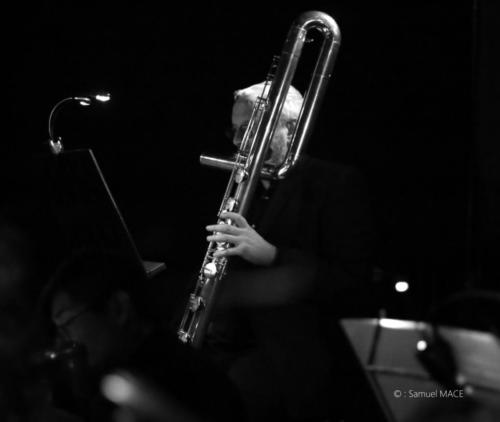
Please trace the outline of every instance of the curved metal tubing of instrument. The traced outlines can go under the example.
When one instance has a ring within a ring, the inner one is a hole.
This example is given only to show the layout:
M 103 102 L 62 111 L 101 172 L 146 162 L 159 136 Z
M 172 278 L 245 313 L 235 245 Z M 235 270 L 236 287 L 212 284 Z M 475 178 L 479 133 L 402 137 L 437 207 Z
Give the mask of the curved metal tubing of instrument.
M 324 36 L 319 56 L 312 74 L 311 80 L 305 96 L 301 112 L 286 156 L 282 164 L 274 170 L 263 166 L 260 176 L 267 179 L 284 179 L 287 174 L 297 163 L 302 152 L 307 144 L 324 92 L 332 71 L 341 41 L 340 29 L 334 19 L 325 13 L 317 11 L 311 11 L 301 14 L 292 25 L 285 42 L 275 80 L 281 82 L 278 84 L 274 83 L 268 97 L 268 102 L 277 105 L 280 113 L 297 67 L 307 35 L 312 30 L 317 30 Z M 236 164 L 234 160 L 226 158 L 201 155 L 200 160 L 201 164 L 226 170 L 232 170 Z M 271 115 L 268 119 L 273 122 L 278 117 Z

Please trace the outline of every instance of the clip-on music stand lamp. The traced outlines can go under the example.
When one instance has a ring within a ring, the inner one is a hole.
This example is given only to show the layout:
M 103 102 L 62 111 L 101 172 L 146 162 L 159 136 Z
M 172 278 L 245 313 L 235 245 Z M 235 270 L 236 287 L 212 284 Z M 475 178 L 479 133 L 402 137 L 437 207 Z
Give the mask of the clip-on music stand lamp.
M 91 149 L 81 149 L 65 151 L 60 138 L 54 137 L 54 119 L 61 105 L 70 101 L 77 101 L 83 106 L 88 106 L 95 100 L 103 102 L 110 100 L 109 94 L 84 97 L 72 97 L 66 98 L 57 103 L 52 110 L 49 119 L 49 145 L 54 158 L 51 167 L 53 183 L 51 187 L 53 204 L 56 216 L 62 230 L 67 249 L 72 251 L 81 249 L 110 250 L 121 254 L 137 264 L 146 275 L 150 278 L 165 269 L 165 263 L 146 261 L 142 260 L 123 218 L 100 169 L 96 159 Z

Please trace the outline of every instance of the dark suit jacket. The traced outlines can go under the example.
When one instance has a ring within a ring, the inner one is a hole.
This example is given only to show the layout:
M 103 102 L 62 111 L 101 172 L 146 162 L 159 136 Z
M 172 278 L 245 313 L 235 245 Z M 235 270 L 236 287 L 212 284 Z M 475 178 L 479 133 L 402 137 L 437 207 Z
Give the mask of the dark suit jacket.
M 332 318 L 341 314 L 340 305 L 346 304 L 346 297 L 357 297 L 357 293 L 363 290 L 368 279 L 372 237 L 369 209 L 360 175 L 352 168 L 305 157 L 285 180 L 277 182 L 268 190 L 258 189 L 247 219 L 265 239 L 278 248 L 278 257 L 271 267 L 262 269 L 234 259 L 223 288 L 228 290 L 237 286 L 243 290 L 258 284 L 264 295 L 273 289 L 279 300 L 245 305 L 219 315 L 209 340 L 211 346 L 228 360 L 229 372 L 247 400 L 252 420 L 301 420 L 326 417 L 328 411 L 329 385 L 331 381 L 332 353 L 326 331 Z
M 262 202 L 262 198 L 255 201 L 256 207 L 264 205 L 255 222 L 257 231 L 266 239 L 279 248 L 278 265 L 293 262 L 303 256 L 314 261 L 318 267 L 312 300 L 325 305 L 331 304 L 343 293 L 365 287 L 369 275 L 372 241 L 372 231 L 369 207 L 361 175 L 354 168 L 306 157 L 286 180 L 277 182 L 266 207 Z

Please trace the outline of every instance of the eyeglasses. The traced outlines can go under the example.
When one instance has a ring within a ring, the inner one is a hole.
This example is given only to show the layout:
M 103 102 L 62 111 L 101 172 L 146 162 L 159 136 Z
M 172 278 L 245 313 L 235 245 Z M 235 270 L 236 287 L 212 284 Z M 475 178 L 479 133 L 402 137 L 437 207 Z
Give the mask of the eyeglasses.
M 69 334 L 68 327 L 72 324 L 81 316 L 85 313 L 89 311 L 92 307 L 90 305 L 84 307 L 77 312 L 77 313 L 73 315 L 67 320 L 64 323 L 57 325 L 56 329 L 63 339 L 67 340 L 71 340 L 71 335 Z
M 228 139 L 233 140 L 237 140 L 241 141 L 243 138 L 248 127 L 248 124 L 244 124 L 236 128 L 232 127 L 226 129 L 225 134 Z

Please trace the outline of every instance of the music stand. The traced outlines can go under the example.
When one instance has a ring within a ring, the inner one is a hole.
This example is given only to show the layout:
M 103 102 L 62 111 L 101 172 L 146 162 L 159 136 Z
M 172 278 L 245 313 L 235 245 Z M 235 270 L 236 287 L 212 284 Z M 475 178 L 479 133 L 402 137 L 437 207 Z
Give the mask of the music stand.
M 450 345 L 459 374 L 465 378 L 467 387 L 454 391 L 447 390 L 431 377 L 417 357 L 417 344 L 424 348 L 426 343 L 419 343 L 426 338 L 425 334 L 433 331 L 432 327 L 427 323 L 382 318 L 384 319 L 343 319 L 341 324 L 351 344 L 388 421 L 393 422 L 463 422 L 467 421 L 482 422 L 500 421 L 500 340 L 489 333 L 446 327 L 437 327 L 438 334 Z
M 150 278 L 165 269 L 165 263 L 146 261 L 142 260 L 123 218 L 100 169 L 92 150 L 88 149 L 65 151 L 51 157 L 52 161 L 49 166 L 51 187 L 50 197 L 55 216 L 61 230 L 64 243 L 67 251 L 75 251 L 85 249 L 114 251 L 128 258 L 139 267 Z

